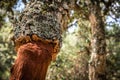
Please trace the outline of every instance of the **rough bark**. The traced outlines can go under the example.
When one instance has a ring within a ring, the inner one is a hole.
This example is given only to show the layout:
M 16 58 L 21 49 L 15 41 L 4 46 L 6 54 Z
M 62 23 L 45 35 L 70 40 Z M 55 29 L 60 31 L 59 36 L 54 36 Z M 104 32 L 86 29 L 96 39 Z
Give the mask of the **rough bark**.
M 90 10 L 91 12 L 89 16 L 89 19 L 91 23 L 92 36 L 91 43 L 92 50 L 91 53 L 91 58 L 89 62 L 89 80 L 106 80 L 105 72 L 106 70 L 106 51 L 105 47 L 106 48 L 105 36 L 105 32 L 104 25 L 105 27 L 103 17 L 100 10 L 99 6 L 95 5 L 92 5 L 91 9 Z
M 13 40 L 15 44 L 15 49 L 17 52 L 17 58 L 14 65 L 11 70 L 11 73 L 10 80 L 45 80 L 45 78 L 48 66 L 49 66 L 50 62 L 56 58 L 56 56 L 60 49 L 62 41 L 61 35 L 63 27 L 66 27 L 67 25 L 68 10 L 62 6 L 64 2 L 56 1 L 57 2 L 46 0 L 33 0 L 29 3 L 28 3 L 24 11 L 14 23 L 14 35 Z

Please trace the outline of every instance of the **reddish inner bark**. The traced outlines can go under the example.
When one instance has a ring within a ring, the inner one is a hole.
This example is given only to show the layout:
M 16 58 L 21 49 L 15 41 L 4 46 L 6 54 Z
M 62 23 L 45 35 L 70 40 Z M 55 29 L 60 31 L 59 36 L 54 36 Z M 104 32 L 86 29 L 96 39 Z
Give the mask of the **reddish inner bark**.
M 46 76 L 47 69 L 52 59 L 53 47 L 53 45 L 51 44 L 45 43 L 38 41 L 40 42 L 30 42 L 23 45 L 18 48 L 17 53 L 17 58 L 14 65 L 11 70 L 11 75 L 10 80 L 45 80 L 45 76 Z

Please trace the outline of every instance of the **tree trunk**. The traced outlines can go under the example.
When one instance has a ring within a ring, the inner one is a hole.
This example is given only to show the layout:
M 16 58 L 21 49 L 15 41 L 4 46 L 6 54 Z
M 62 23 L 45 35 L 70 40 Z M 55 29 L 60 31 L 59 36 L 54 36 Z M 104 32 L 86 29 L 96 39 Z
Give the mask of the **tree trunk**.
M 17 18 L 16 21 L 14 25 L 14 35 L 13 40 L 15 44 L 15 48 L 17 52 L 17 60 L 16 58 L 15 63 L 13 66 L 11 70 L 11 73 L 10 80 L 45 80 L 45 78 L 48 66 L 49 66 L 50 62 L 56 58 L 56 56 L 60 49 L 62 41 L 61 37 L 62 29 L 63 26 L 66 27 L 67 21 L 67 17 L 68 13 L 66 8 L 65 10 L 63 6 L 62 8 L 63 2 L 58 1 L 60 2 L 55 2 L 47 0 L 33 0 L 29 3 L 28 3 L 24 11 L 20 16 L 18 20 Z
M 50 63 L 52 59 L 53 44 L 52 46 L 52 44 L 48 44 L 41 42 L 29 42 L 31 43 L 27 43 L 19 47 L 18 51 L 17 52 L 17 58 L 14 65 L 11 70 L 11 75 L 10 80 L 45 80 L 45 78 L 48 66 Z
M 106 70 L 106 46 L 105 37 L 104 20 L 101 18 L 103 18 L 100 10 L 99 6 L 95 5 L 93 6 L 92 6 L 90 10 L 91 10 L 91 12 L 89 16 L 89 19 L 91 23 L 92 36 L 91 43 L 92 50 L 91 53 L 91 58 L 89 62 L 89 80 L 106 80 L 105 72 Z

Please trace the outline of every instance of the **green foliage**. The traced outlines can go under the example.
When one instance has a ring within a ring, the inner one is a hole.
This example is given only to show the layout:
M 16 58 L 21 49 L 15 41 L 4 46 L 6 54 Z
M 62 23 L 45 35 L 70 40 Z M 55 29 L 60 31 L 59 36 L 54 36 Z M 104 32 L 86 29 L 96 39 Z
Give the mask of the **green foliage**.
M 10 37 L 11 38 L 13 34 L 11 33 L 12 29 L 12 24 L 8 23 L 6 23 L 1 27 L 0 32 L 0 80 L 7 80 L 9 76 L 10 72 L 10 68 L 12 64 L 15 57 L 14 51 L 13 48 L 14 47 L 12 42 L 10 41 Z
M 79 50 L 76 46 L 75 48 L 76 42 L 74 42 L 73 41 L 74 38 L 74 41 L 78 40 L 77 39 L 75 35 L 73 34 L 67 34 L 67 36 L 63 38 L 63 43 L 62 48 L 55 62 L 53 62 L 49 68 L 48 75 L 47 76 L 47 80 L 51 79 L 52 80 L 64 80 L 69 79 L 72 77 L 68 77 L 71 75 L 74 64 L 73 65 L 74 61 L 75 57 L 76 58 L 75 54 L 76 56 L 76 51 L 80 51 Z
M 52 62 L 51 66 L 49 68 L 47 76 L 47 80 L 75 80 L 88 80 L 88 64 L 89 54 L 88 47 L 89 49 L 88 44 L 90 42 L 86 41 L 89 39 L 89 35 L 86 33 L 90 33 L 88 32 L 90 31 L 88 25 L 85 25 L 89 23 L 84 21 L 79 20 L 82 22 L 79 22 L 77 26 L 80 26 L 75 28 L 77 29 L 75 29 L 73 33 L 69 32 L 66 32 L 63 36 L 63 43 L 60 53 L 59 53 L 57 58 L 55 62 Z M 82 32 L 85 31 L 85 33 Z
M 106 38 L 107 45 L 107 49 L 108 53 L 107 58 L 107 68 L 108 66 L 107 71 L 107 76 L 109 80 L 119 80 L 120 78 L 120 61 L 119 63 L 120 59 L 120 53 L 119 55 L 120 51 L 120 25 L 115 23 L 110 24 L 112 25 L 107 25 L 109 26 L 106 30 L 106 32 L 107 36 L 106 34 L 107 40 Z

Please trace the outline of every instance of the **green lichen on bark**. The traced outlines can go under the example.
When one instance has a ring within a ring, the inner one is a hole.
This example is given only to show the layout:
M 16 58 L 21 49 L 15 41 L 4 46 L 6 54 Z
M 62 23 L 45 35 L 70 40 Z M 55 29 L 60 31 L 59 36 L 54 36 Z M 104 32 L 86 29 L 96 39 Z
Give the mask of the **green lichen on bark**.
M 57 9 L 56 7 L 52 7 L 52 9 L 56 9 L 56 11 L 51 10 L 50 5 L 46 4 L 42 4 L 44 3 L 40 1 L 36 1 L 28 3 L 25 9 L 21 15 L 19 17 L 17 23 L 15 23 L 14 30 L 14 36 L 15 40 L 22 36 L 32 36 L 34 34 L 38 36 L 38 37 L 43 39 L 44 40 L 51 40 L 53 41 L 58 40 L 60 44 L 59 45 L 61 44 L 61 26 L 59 21 L 58 23 L 56 12 L 57 14 Z

